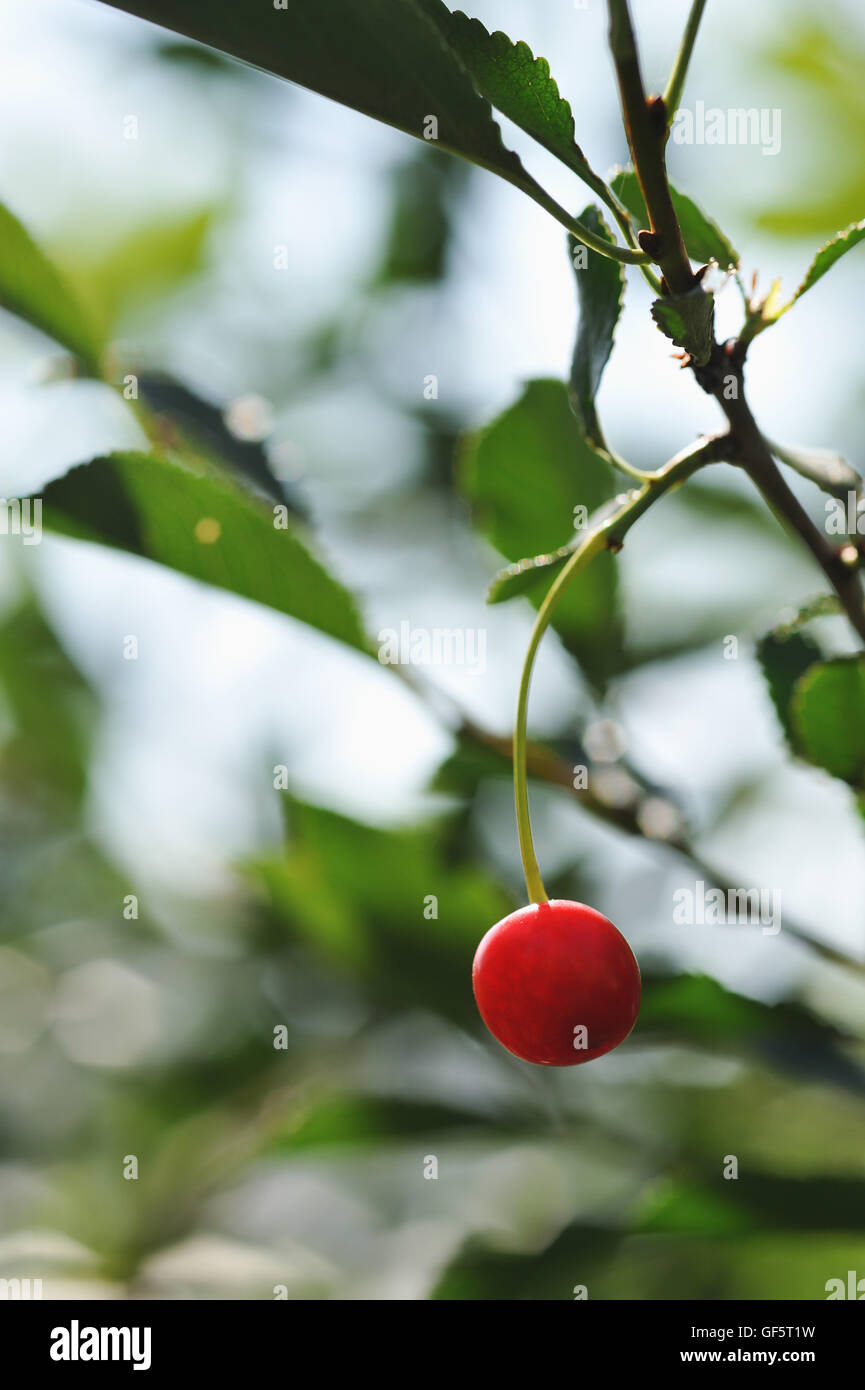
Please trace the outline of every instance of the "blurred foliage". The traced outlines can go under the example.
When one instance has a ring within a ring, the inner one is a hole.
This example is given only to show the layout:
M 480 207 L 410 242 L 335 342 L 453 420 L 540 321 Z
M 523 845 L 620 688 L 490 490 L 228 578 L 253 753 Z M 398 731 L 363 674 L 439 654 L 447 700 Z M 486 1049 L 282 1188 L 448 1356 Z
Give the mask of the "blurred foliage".
M 581 506 L 589 517 L 615 494 L 612 469 L 587 443 L 570 408 L 566 388 L 556 381 L 529 382 L 520 400 L 466 446 L 462 461 L 462 484 L 473 504 L 476 524 L 503 556 L 512 562 L 555 550 L 571 541 L 580 518 L 574 511 Z M 612 555 L 602 554 L 569 588 L 558 607 L 552 624 L 570 651 L 579 651 L 583 670 L 597 682 L 611 673 L 620 658 L 616 643 L 620 632 L 617 604 L 617 571 Z M 537 607 L 546 593 L 550 574 L 541 570 L 532 600 Z
M 761 206 L 756 215 L 757 224 L 769 231 L 782 236 L 826 235 L 863 217 L 862 159 L 865 154 L 865 90 L 861 81 L 865 64 L 865 50 L 853 27 L 844 22 L 831 26 L 822 22 L 809 10 L 801 10 L 775 29 L 775 38 L 766 55 L 769 65 L 789 79 L 791 92 L 805 108 L 815 143 L 811 166 L 796 170 L 800 190 L 791 198 L 775 207 Z M 844 159 L 827 159 L 826 152 L 836 149 L 839 130 L 843 130 Z
M 141 225 L 100 247 L 90 242 L 80 248 L 64 247 L 64 255 L 68 262 L 67 273 L 103 339 L 111 337 L 131 314 L 192 280 L 205 264 L 207 242 L 217 217 L 214 207 L 182 212 L 178 217 Z
M 101 341 L 95 327 L 88 319 L 70 288 L 15 215 L 6 206 L 0 205 L 0 306 L 19 316 L 47 334 L 83 361 L 89 370 L 95 368 L 101 349 Z
M 391 217 L 382 258 L 372 284 L 374 290 L 388 287 L 439 282 L 446 277 L 448 252 L 453 229 L 453 211 L 459 200 L 469 172 L 466 166 L 433 149 L 417 151 L 395 168 L 391 176 Z

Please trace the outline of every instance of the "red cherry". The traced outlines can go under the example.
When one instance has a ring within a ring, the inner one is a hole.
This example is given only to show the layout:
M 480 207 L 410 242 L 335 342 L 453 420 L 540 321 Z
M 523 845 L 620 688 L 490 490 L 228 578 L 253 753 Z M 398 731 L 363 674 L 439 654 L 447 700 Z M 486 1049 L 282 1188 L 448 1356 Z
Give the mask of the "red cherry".
M 473 963 L 473 987 L 478 1008 L 487 1027 L 505 1048 L 526 1061 L 547 1066 L 572 1066 L 595 1058 L 613 1049 L 629 1035 L 639 1013 L 641 982 L 638 964 L 625 938 L 607 918 L 587 905 L 567 900 L 553 900 L 523 907 L 494 925 L 481 940 Z

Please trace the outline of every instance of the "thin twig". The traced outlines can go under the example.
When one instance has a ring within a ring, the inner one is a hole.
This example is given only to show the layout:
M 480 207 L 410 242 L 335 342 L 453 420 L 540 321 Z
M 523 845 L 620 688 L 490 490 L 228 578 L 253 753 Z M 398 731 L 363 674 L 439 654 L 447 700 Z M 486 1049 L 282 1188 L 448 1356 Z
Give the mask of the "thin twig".
M 680 102 L 699 27 L 707 0 L 693 0 L 692 6 L 677 57 L 664 96 L 668 133 L 671 126 Z
M 659 846 L 683 857 L 706 882 L 727 892 L 731 886 L 725 876 L 707 861 L 683 833 L 667 838 L 648 837 L 640 822 L 638 809 L 633 806 L 613 806 L 598 797 L 593 789 L 591 773 L 586 787 L 574 787 L 574 771 L 568 762 L 544 744 L 531 741 L 527 745 L 527 768 L 531 778 L 568 791 L 575 799 L 578 805 L 595 819 L 651 846 Z M 789 920 L 785 912 L 783 932 L 801 942 L 827 961 L 861 972 L 865 971 L 865 962 L 824 943 L 805 927 Z M 489 732 L 468 717 L 458 727 L 459 735 L 500 755 L 503 761 L 503 776 L 514 755 L 512 738 Z M 645 795 L 651 794 L 630 769 L 629 773 Z
M 733 458 L 750 478 L 782 523 L 802 540 L 833 587 L 851 624 L 859 637 L 865 644 L 865 601 L 857 572 L 858 558 L 853 566 L 848 566 L 823 532 L 819 530 L 788 485 L 775 463 L 770 448 L 758 427 L 745 396 L 741 365 L 731 372 L 731 355 L 726 353 L 727 372 L 722 381 L 714 381 L 712 391 L 730 423 L 731 440 L 736 451 Z M 724 356 L 724 349 L 716 349 Z

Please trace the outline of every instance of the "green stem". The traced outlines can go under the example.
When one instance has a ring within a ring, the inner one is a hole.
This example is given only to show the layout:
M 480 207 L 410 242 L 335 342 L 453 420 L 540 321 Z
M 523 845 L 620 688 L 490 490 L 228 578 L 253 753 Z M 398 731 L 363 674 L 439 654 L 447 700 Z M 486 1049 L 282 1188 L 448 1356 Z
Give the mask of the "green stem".
M 633 220 L 630 213 L 616 196 L 612 189 L 601 179 L 596 177 L 596 183 L 583 175 L 585 181 L 595 192 L 611 213 L 618 224 L 629 246 L 635 249 L 640 249 Z M 640 264 L 640 270 L 653 292 L 659 297 L 662 293 L 661 281 L 648 264 Z
M 575 237 L 584 244 L 608 258 L 627 264 L 646 266 L 652 264 L 652 256 L 644 251 L 630 247 L 623 248 L 607 240 L 593 232 L 577 219 L 573 217 L 563 208 L 539 185 L 532 180 L 527 183 L 515 178 L 508 180 L 531 197 Z
M 680 102 L 699 27 L 707 0 L 693 0 L 692 6 L 677 57 L 664 96 L 667 119 L 667 131 L 670 129 Z
M 724 455 L 726 436 L 713 436 L 685 449 L 656 473 L 646 475 L 642 487 L 627 494 L 617 512 L 589 530 L 555 580 L 539 608 L 524 661 L 518 696 L 513 744 L 515 805 L 521 857 L 530 903 L 546 902 L 547 897 L 535 854 L 530 819 L 526 754 L 528 698 L 535 659 L 541 641 L 551 621 L 560 598 L 574 577 L 597 554 L 605 550 L 619 550 L 630 527 L 662 494 L 683 481 L 704 464 L 719 461 Z

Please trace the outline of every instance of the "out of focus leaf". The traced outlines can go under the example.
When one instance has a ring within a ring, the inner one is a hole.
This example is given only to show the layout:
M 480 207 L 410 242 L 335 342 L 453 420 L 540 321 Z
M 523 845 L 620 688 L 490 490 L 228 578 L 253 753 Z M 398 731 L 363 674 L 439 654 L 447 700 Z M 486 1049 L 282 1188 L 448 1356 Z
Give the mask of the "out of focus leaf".
M 77 467 L 42 491 L 44 526 L 67 535 L 119 548 L 160 563 L 201 581 L 267 605 L 357 649 L 370 651 L 353 598 L 323 567 L 293 529 L 276 529 L 274 512 L 252 496 L 214 477 L 199 477 L 185 469 L 147 454 L 117 453 Z
M 437 769 L 430 784 L 431 790 L 466 797 L 472 797 L 480 782 L 488 778 L 512 777 L 512 765 L 507 752 L 503 749 L 499 751 L 477 742 L 466 736 L 461 736 L 454 750 Z
M 215 220 L 215 208 L 208 207 L 184 213 L 178 217 L 139 226 L 106 248 L 85 246 L 73 252 L 67 272 L 81 299 L 86 303 L 104 338 L 109 337 L 126 314 L 176 289 L 202 268 L 208 239 Z
M 33 240 L 21 222 L 0 203 L 0 308 L 6 309 L 39 329 L 82 361 L 89 371 L 96 371 L 103 344 L 96 329 L 72 290 L 48 258 Z
M 811 7 L 802 7 L 789 23 L 770 30 L 770 48 L 761 60 L 789 79 L 788 109 L 798 109 L 811 139 L 801 143 L 804 162 L 797 161 L 794 182 L 776 203 L 766 202 L 766 186 L 754 214 L 757 225 L 776 235 L 791 237 L 822 236 L 862 215 L 862 163 L 865 156 L 865 93 L 862 82 L 865 47 L 855 26 L 840 26 L 829 13 L 824 17 Z M 831 158 L 839 128 L 844 130 L 844 159 Z M 812 146 L 811 158 L 807 159 L 807 146 Z
M 671 1182 L 654 1191 L 646 1204 L 643 1215 L 636 1218 L 636 1229 L 647 1232 L 728 1233 L 765 1230 L 853 1231 L 865 1229 L 865 1181 L 833 1175 L 795 1178 L 756 1171 L 743 1165 L 736 1180 L 725 1180 L 719 1167 L 714 1173 L 704 1175 L 701 1182 L 693 1180 Z
M 391 1098 L 362 1095 L 337 1095 L 314 1104 L 289 1126 L 277 1132 L 267 1147 L 270 1154 L 320 1149 L 353 1149 L 400 1143 L 429 1136 L 476 1129 L 490 1117 L 447 1106 Z
M 574 267 L 579 307 L 579 322 L 570 375 L 571 401 L 587 442 L 598 448 L 606 448 L 595 405 L 595 399 L 604 369 L 611 354 L 616 327 L 622 310 L 626 278 L 623 265 L 569 239 L 569 246 Z M 614 238 L 598 209 L 590 204 L 580 215 L 580 220 L 594 232 L 612 242 Z M 579 246 L 579 260 L 574 256 Z
M 687 196 L 672 188 L 672 199 L 690 258 L 702 264 L 714 259 L 725 270 L 736 268 L 740 259 L 739 254 L 715 222 Z M 633 169 L 619 170 L 610 181 L 613 191 L 632 214 L 639 228 L 649 228 L 650 222 L 639 182 Z
M 570 408 L 566 386 L 555 380 L 530 381 L 519 401 L 482 432 L 467 442 L 461 462 L 462 486 L 472 502 L 477 526 L 507 559 L 516 562 L 529 555 L 547 555 L 574 540 L 575 507 L 584 506 L 590 515 L 613 497 L 612 469 L 586 442 Z M 615 669 L 621 658 L 621 633 L 617 602 L 617 575 L 612 555 L 600 554 L 574 581 L 558 605 L 553 624 L 568 649 L 575 654 L 591 680 L 599 681 Z M 532 602 L 539 604 L 542 594 L 532 594 Z
M 569 1226 L 546 1250 L 539 1253 L 514 1253 L 494 1249 L 479 1237 L 471 1239 L 443 1273 L 430 1296 L 434 1300 L 461 1301 L 487 1300 L 498 1301 L 573 1301 L 576 1286 L 586 1286 L 592 1296 L 598 1274 L 612 1259 L 623 1238 L 621 1233 L 587 1225 Z
M 771 444 L 772 451 L 779 460 L 795 469 L 800 475 L 812 482 L 831 495 L 844 500 L 850 492 L 859 495 L 863 488 L 863 478 L 843 457 L 832 451 L 783 446 Z
M 168 425 L 170 436 L 176 436 L 180 451 L 185 458 L 194 458 L 203 450 L 202 457 L 226 466 L 253 484 L 255 488 L 276 503 L 284 503 L 295 516 L 304 517 L 304 510 L 296 496 L 272 471 L 266 449 L 260 441 L 240 439 L 226 425 L 225 412 L 182 383 L 164 375 L 149 374 L 139 376 L 139 396 L 156 415 L 158 428 L 163 429 Z
M 710 481 L 697 475 L 674 493 L 674 504 L 690 513 L 693 519 L 723 523 L 740 530 L 745 527 L 767 539 L 771 538 L 777 541 L 778 533 L 777 524 L 768 509 L 748 493 Z
M 791 703 L 792 722 L 801 751 L 813 762 L 835 776 L 859 788 L 865 786 L 865 659 L 857 656 L 824 662 L 811 666 L 797 681 Z
M 769 693 L 788 743 L 793 751 L 799 751 L 796 734 L 791 717 L 791 703 L 794 689 L 798 681 L 811 666 L 822 659 L 822 652 L 815 640 L 805 633 L 781 630 L 772 630 L 757 643 L 757 656 L 768 686 Z
M 706 975 L 663 977 L 644 974 L 643 1000 L 634 1038 L 645 1043 L 655 1039 L 680 1040 L 741 1056 L 757 1057 L 770 1063 L 774 1068 L 798 1077 L 809 1076 L 860 1096 L 865 1096 L 865 1071 L 844 1049 L 845 1038 L 835 1029 L 800 1004 L 789 1001 L 771 1005 L 733 993 Z
M 481 935 L 513 907 L 505 894 L 485 874 L 472 866 L 455 863 L 446 857 L 446 822 L 400 832 L 374 828 L 323 808 L 293 801 L 289 803 L 289 838 L 283 854 L 260 857 L 248 865 L 249 874 L 261 884 L 279 921 L 291 935 L 348 975 L 360 977 L 380 1002 L 392 1008 L 427 1007 L 464 1023 L 477 1023 L 471 991 L 471 962 Z
M 441 280 L 445 274 L 452 231 L 453 206 L 466 181 L 467 167 L 433 150 L 418 149 L 393 171 L 391 222 L 382 261 L 374 277 L 373 288 L 386 288 L 393 285 L 433 283 Z
M 855 1268 L 862 1235 L 846 1236 L 833 1230 L 827 1232 L 725 1231 L 710 1235 L 681 1231 L 669 1234 L 627 1234 L 576 1225 L 567 1228 L 545 1251 L 521 1254 L 498 1251 L 477 1239 L 471 1241 L 446 1270 L 431 1296 L 438 1299 L 574 1301 L 576 1287 L 585 1286 L 589 1301 L 606 1300 L 757 1300 L 764 1298 L 805 1300 L 826 1299 L 828 1279 L 839 1276 L 846 1289 L 848 1269 Z M 702 1206 L 695 1200 L 694 1211 L 706 1211 L 705 1198 Z
M 79 806 L 86 784 L 89 751 L 92 696 L 83 678 L 65 654 L 33 601 L 28 601 L 4 616 L 0 625 L 0 697 L 12 727 L 0 750 L 0 778 L 15 789 L 21 811 L 26 797 L 43 797 L 54 812 Z

